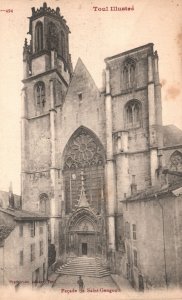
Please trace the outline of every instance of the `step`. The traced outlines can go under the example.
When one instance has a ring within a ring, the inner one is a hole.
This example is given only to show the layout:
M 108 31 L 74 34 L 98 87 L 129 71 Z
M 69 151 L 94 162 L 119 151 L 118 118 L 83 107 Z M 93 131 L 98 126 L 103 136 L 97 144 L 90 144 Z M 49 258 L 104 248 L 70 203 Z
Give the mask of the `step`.
M 109 270 L 108 270 L 101 265 L 101 259 L 97 258 L 89 257 L 83 256 L 85 257 L 77 257 L 72 259 L 66 263 L 66 264 L 59 267 L 57 269 L 55 273 L 59 274 L 68 275 L 72 275 L 79 276 L 79 275 L 91 277 L 96 277 L 100 278 L 102 277 L 109 276 L 110 274 Z
M 100 278 L 108 276 L 110 276 L 110 273 L 109 272 L 98 274 L 93 273 L 89 273 L 81 272 L 82 271 L 78 272 L 73 272 L 69 271 L 71 272 L 63 272 L 59 273 L 61 272 L 56 272 L 56 274 L 68 275 L 73 276 L 82 276 L 91 277 Z

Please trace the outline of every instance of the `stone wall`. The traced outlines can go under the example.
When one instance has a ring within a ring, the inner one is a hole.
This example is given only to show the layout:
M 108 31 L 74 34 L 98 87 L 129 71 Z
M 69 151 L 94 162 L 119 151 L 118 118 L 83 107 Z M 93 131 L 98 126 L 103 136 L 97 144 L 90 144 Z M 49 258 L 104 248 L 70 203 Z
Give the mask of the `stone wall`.
M 128 222 L 130 229 L 129 237 L 127 237 L 125 232 L 125 247 L 126 253 L 122 261 L 123 264 L 128 263 L 128 254 L 130 258 L 130 267 L 133 273 L 133 278 L 130 277 L 130 280 L 137 289 L 139 288 L 138 283 L 138 276 L 142 275 L 144 282 L 145 288 L 152 288 L 161 286 L 165 287 L 166 285 L 170 287 L 174 286 L 177 282 L 182 286 L 181 276 L 179 272 L 182 262 L 182 258 L 180 250 L 182 246 L 182 240 L 179 229 L 182 225 L 180 217 L 182 213 L 182 196 L 176 197 L 172 195 L 164 195 L 163 197 L 129 202 L 123 205 L 124 223 Z M 136 241 L 133 237 L 132 227 L 134 223 L 136 226 Z M 134 266 L 134 249 L 137 253 L 137 266 Z M 125 270 L 125 275 L 127 278 L 126 267 L 123 265 L 123 270 Z
M 32 284 L 32 275 L 35 270 L 39 268 L 40 270 L 40 274 L 39 281 L 43 281 L 43 262 L 45 265 L 45 275 L 46 277 L 47 269 L 48 251 L 46 222 L 44 220 L 43 225 L 43 232 L 41 235 L 39 232 L 39 222 L 35 222 L 35 236 L 31 238 L 30 231 L 30 222 L 23 223 L 23 235 L 21 238 L 19 235 L 19 221 L 15 228 L 8 237 L 5 241 L 4 246 L 4 260 L 5 272 L 4 274 L 7 280 L 13 283 L 15 281 L 23 281 L 23 283 L 27 282 L 28 284 Z M 34 243 L 35 245 L 35 258 L 31 263 L 30 245 Z M 20 265 L 20 251 L 23 250 L 23 266 Z M 40 241 L 43 241 L 43 255 L 40 255 Z
M 100 139 L 101 143 L 105 146 L 105 142 L 104 119 L 105 121 L 104 112 L 104 100 L 87 70 L 81 61 L 82 60 L 78 60 L 68 92 L 66 96 L 65 101 L 62 108 L 58 109 L 57 113 L 56 124 L 56 134 L 57 144 L 56 163 L 59 169 L 61 168 L 63 163 L 63 152 L 66 145 L 72 135 L 80 126 L 84 126 L 94 132 L 96 136 Z

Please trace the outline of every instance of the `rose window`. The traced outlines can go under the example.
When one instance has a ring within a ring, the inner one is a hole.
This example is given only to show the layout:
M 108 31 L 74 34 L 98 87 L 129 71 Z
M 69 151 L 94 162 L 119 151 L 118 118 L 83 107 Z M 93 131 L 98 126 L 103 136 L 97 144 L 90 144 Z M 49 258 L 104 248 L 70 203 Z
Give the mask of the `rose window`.
M 102 164 L 103 162 L 102 156 L 100 152 L 101 152 L 101 150 L 94 139 L 89 135 L 83 132 L 82 133 L 75 137 L 70 144 L 66 152 L 65 168 L 69 168 L 84 167 L 90 165 L 98 164 Z

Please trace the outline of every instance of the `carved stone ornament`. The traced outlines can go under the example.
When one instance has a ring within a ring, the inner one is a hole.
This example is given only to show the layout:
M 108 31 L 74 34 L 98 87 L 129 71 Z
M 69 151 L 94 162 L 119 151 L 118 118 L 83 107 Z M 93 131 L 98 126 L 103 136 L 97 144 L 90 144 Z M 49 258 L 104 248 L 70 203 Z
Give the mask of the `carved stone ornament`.
M 172 170 L 181 171 L 182 169 L 182 153 L 178 151 L 176 151 L 171 155 L 170 160 L 170 169 Z
M 103 152 L 99 144 L 96 139 L 93 138 L 86 130 L 82 129 L 71 140 L 71 141 L 68 145 L 65 157 L 65 163 L 64 168 L 67 169 L 71 169 L 82 168 L 94 165 L 103 165 Z

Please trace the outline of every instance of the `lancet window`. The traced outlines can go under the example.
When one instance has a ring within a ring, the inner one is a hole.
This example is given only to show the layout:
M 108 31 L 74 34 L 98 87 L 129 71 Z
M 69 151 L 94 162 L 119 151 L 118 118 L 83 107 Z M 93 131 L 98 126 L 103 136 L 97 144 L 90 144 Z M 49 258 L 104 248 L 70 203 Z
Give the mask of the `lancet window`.
M 46 99 L 45 98 L 45 86 L 44 82 L 40 81 L 41 82 L 36 83 L 35 88 L 35 94 L 36 104 L 39 105 L 40 105 L 44 106 L 45 104 Z
M 42 50 L 43 48 L 43 24 L 40 22 L 39 21 L 36 25 L 35 30 L 35 52 L 38 52 Z
M 137 100 L 131 100 L 126 104 L 125 109 L 125 127 L 128 128 L 133 128 L 140 127 L 141 125 L 141 103 Z

